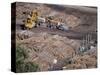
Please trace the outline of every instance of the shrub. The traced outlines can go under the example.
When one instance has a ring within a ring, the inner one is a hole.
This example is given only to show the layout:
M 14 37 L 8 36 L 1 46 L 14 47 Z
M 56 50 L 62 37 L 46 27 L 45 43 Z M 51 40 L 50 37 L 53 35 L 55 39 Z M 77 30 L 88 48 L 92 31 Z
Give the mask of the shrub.
M 38 70 L 39 70 L 39 66 L 36 64 L 32 62 L 24 62 L 25 59 L 29 57 L 28 56 L 27 53 L 25 49 L 20 47 L 20 45 L 17 45 L 16 48 L 16 72 L 34 72 Z

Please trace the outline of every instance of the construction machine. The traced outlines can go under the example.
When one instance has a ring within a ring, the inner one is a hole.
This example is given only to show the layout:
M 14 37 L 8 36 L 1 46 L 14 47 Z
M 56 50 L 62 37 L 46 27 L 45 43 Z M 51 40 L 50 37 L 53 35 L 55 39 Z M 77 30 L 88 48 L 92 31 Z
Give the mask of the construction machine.
M 33 10 L 28 16 L 26 20 L 25 19 L 24 24 L 25 28 L 30 29 L 34 28 L 32 27 L 37 27 L 38 14 L 38 11 L 37 10 Z
M 52 30 L 52 28 L 64 31 L 68 31 L 69 29 L 69 27 L 64 23 L 63 22 L 61 18 L 57 18 L 53 16 L 50 16 L 46 18 L 47 22 L 47 27 L 51 28 Z

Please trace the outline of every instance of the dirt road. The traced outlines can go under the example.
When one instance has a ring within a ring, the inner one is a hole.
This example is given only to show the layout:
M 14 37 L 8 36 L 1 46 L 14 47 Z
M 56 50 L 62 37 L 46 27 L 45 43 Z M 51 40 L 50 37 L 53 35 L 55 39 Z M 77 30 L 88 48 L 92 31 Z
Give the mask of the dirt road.
M 47 32 L 49 34 L 55 35 L 59 35 L 65 37 L 67 37 L 71 39 L 78 39 L 80 40 L 87 34 L 89 33 L 84 31 L 85 32 L 77 32 L 72 30 L 64 31 L 56 29 L 51 29 L 43 27 L 36 27 L 38 28 L 34 28 L 29 31 L 31 31 L 37 33 L 43 32 Z M 97 37 L 96 33 L 93 32 L 92 34 L 93 38 L 94 39 L 98 38 Z M 16 28 L 17 30 L 21 30 L 20 25 L 16 25 L 17 27 Z

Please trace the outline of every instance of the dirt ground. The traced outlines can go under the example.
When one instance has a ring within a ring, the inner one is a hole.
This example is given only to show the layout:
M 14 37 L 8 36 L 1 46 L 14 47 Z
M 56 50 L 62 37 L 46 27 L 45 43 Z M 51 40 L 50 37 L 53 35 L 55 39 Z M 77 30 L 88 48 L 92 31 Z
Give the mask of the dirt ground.
M 21 45 L 19 46 L 23 48 L 27 51 L 28 58 L 23 61 L 26 62 L 34 62 L 38 64 L 40 69 L 37 71 L 49 71 L 58 70 L 75 69 L 94 68 L 98 67 L 97 66 L 97 45 L 91 49 L 85 52 L 81 53 L 79 53 L 79 48 L 83 39 L 83 37 L 87 35 L 88 33 L 92 33 L 92 40 L 96 40 L 97 42 L 97 15 L 96 10 L 98 10 L 94 7 L 76 6 L 56 5 L 40 4 L 22 3 L 16 3 L 16 43 Z M 45 17 L 46 16 L 53 16 L 59 18 L 59 17 L 63 19 L 63 21 L 66 25 L 70 27 L 70 30 L 66 31 L 64 31 L 56 29 L 51 29 L 43 27 L 40 27 L 34 28 L 30 30 L 22 30 L 20 26 L 21 25 L 23 24 L 23 20 L 27 18 L 25 17 L 28 16 L 22 13 L 25 12 L 29 12 L 33 10 L 34 8 L 38 8 L 40 15 L 41 16 Z M 89 10 L 91 11 L 86 11 Z

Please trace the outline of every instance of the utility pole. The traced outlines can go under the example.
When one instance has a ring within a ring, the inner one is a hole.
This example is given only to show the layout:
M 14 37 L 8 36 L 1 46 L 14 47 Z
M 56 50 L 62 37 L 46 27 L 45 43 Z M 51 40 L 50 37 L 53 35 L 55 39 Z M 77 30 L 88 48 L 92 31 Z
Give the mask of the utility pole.
M 80 47 L 80 52 L 82 52 L 86 51 L 90 49 L 91 43 L 90 43 L 92 39 L 92 33 L 87 33 L 84 37 L 83 35 L 82 41 Z
M 87 33 L 86 35 L 85 39 L 86 37 L 85 42 L 85 50 L 87 50 L 88 38 Z

